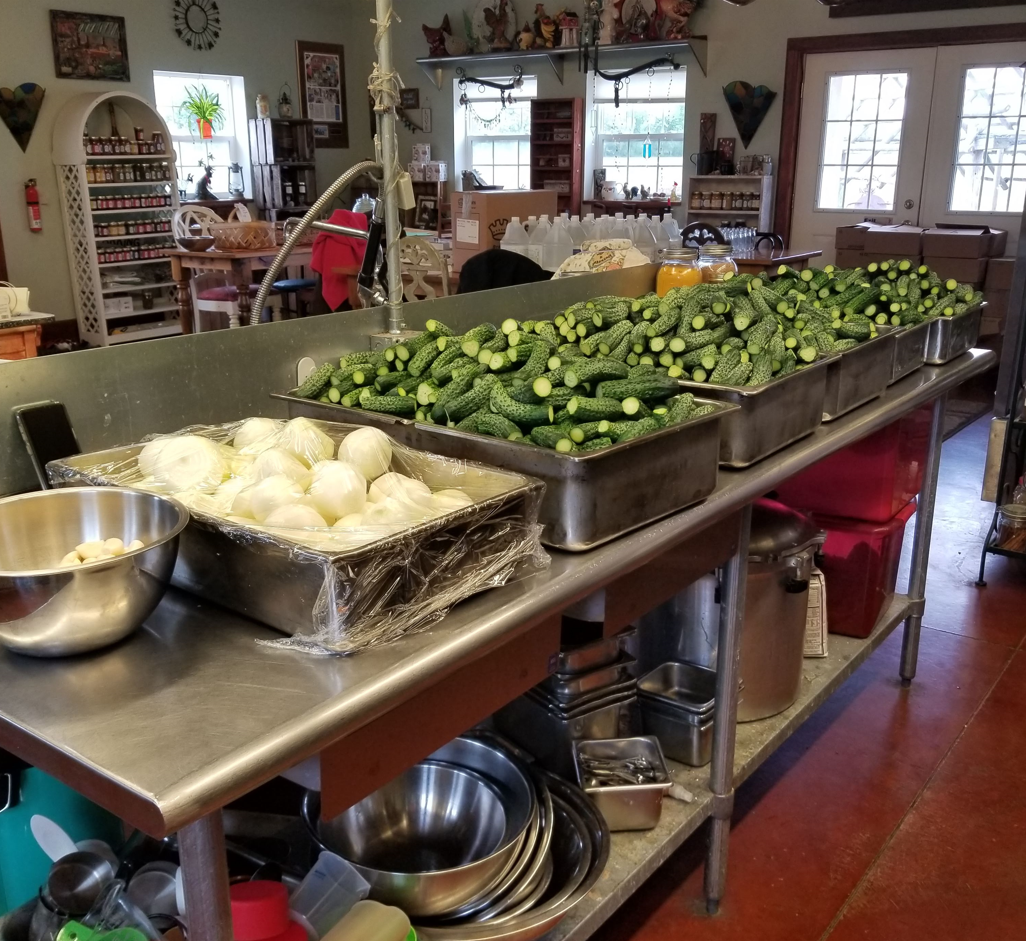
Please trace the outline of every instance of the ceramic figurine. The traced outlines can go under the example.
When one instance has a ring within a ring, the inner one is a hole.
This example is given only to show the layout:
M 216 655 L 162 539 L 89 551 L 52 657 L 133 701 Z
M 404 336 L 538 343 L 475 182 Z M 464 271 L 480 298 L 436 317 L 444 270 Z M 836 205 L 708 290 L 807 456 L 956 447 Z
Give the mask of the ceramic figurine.
M 443 57 L 448 54 L 446 49 L 445 40 L 446 33 L 451 35 L 451 27 L 449 21 L 448 14 L 443 19 L 442 25 L 438 28 L 432 28 L 422 24 L 422 29 L 429 46 L 429 57 Z
M 691 34 L 687 24 L 697 5 L 696 0 L 656 0 L 656 14 L 662 25 L 661 33 L 663 38 L 670 41 L 677 41 L 689 38 Z
M 633 4 L 625 13 L 621 12 L 621 37 L 620 42 L 627 42 L 632 43 L 647 39 L 651 18 L 649 12 L 640 0 L 634 0 Z
M 599 44 L 613 44 L 619 41 L 618 37 L 622 27 L 621 10 L 625 0 L 602 0 L 602 6 L 600 14 Z
M 536 36 L 535 43 L 538 48 L 553 48 L 555 44 L 556 23 L 545 11 L 544 4 L 538 3 L 535 8 L 534 31 Z
M 519 49 L 525 51 L 533 48 L 535 41 L 535 35 L 529 23 L 526 21 L 524 26 L 517 37 L 517 45 Z
M 506 34 L 509 27 L 509 11 L 507 7 L 507 0 L 499 0 L 495 9 L 486 8 L 483 13 L 486 22 L 491 34 L 488 38 L 489 46 L 492 51 L 503 51 L 511 48 L 511 44 Z
M 648 199 L 650 196 L 650 190 L 646 187 L 643 184 L 640 188 L 640 195 L 642 199 Z
M 462 56 L 468 54 L 469 48 L 467 41 L 462 38 L 444 31 L 444 41 L 446 52 L 451 56 Z

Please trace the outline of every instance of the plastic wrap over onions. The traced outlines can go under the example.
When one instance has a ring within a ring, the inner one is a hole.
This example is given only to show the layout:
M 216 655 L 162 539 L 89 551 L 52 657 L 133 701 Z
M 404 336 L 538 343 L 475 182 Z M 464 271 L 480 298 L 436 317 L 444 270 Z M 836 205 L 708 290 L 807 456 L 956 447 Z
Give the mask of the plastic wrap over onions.
M 194 427 L 138 445 L 51 463 L 48 469 L 54 483 L 86 482 L 148 488 L 180 497 L 194 514 L 182 538 L 173 583 L 293 636 L 272 643 L 315 653 L 353 653 L 427 627 L 461 599 L 548 566 L 537 518 L 544 485 L 533 479 L 489 466 L 446 458 L 401 446 L 379 429 L 300 419 L 289 422 L 255 418 L 227 425 Z

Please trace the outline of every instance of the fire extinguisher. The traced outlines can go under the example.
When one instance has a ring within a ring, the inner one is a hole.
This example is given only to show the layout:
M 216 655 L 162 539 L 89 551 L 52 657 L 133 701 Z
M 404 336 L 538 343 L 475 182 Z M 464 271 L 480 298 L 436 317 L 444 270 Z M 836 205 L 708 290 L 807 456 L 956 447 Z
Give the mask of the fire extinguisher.
M 25 197 L 28 210 L 28 217 L 30 230 L 34 232 L 42 232 L 41 212 L 38 192 L 35 179 L 29 179 L 25 184 Z

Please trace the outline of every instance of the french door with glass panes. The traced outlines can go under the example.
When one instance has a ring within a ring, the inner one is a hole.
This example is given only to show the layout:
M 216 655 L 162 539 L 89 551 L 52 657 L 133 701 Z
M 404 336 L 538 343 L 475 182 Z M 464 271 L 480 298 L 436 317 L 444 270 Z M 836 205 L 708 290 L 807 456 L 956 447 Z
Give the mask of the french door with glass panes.
M 1026 91 L 1024 87 L 1026 44 L 1016 43 L 816 55 L 807 57 L 795 185 L 791 246 L 824 250 L 823 262 L 832 261 L 836 227 L 868 219 L 885 224 L 906 222 L 929 226 L 940 222 L 988 225 L 1008 229 L 1011 239 L 1016 236 L 1026 188 Z

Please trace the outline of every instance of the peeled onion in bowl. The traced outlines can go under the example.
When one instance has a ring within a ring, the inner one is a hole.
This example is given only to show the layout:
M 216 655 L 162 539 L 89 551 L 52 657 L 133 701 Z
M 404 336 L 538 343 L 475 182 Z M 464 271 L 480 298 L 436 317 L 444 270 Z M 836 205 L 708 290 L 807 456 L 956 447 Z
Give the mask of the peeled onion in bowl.
M 349 433 L 339 446 L 338 459 L 353 464 L 364 476 L 367 480 L 372 481 L 384 474 L 390 468 L 392 456 L 392 442 L 388 435 L 376 428 L 364 427 Z

